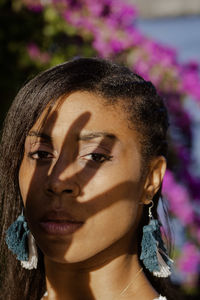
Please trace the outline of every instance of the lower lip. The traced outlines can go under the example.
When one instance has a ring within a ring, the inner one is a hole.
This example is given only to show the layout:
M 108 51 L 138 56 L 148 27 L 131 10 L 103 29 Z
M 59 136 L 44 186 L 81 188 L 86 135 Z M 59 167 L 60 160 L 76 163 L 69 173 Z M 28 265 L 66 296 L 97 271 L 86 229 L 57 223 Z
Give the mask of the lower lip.
M 81 221 L 80 223 L 74 222 L 65 221 L 61 222 L 51 221 L 48 221 L 44 222 L 40 222 L 40 225 L 44 231 L 48 234 L 55 235 L 68 235 L 73 233 L 80 228 L 83 224 Z

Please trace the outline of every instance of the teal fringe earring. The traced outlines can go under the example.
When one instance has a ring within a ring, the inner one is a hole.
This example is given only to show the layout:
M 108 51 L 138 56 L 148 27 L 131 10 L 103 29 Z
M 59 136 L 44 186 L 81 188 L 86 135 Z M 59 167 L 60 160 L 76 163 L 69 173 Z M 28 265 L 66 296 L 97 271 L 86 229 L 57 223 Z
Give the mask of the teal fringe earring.
M 25 218 L 22 213 L 17 219 L 14 223 L 12 223 L 6 232 L 6 243 L 8 247 L 12 252 L 12 253 L 16 255 L 17 259 L 21 261 L 22 268 L 23 267 L 27 269 L 32 269 L 37 268 L 38 255 L 37 254 L 37 248 L 35 243 L 34 238 L 28 228 L 27 221 L 26 223 Z
M 145 267 L 157 277 L 167 277 L 171 275 L 171 271 L 170 269 L 173 263 L 173 259 L 172 261 L 167 254 L 167 251 L 164 245 L 161 235 L 160 228 L 160 224 L 158 220 L 154 219 L 153 218 L 151 210 L 154 204 L 152 200 L 152 204 L 149 208 L 149 224 L 143 227 L 142 250 L 140 257 L 140 258 L 143 262 Z

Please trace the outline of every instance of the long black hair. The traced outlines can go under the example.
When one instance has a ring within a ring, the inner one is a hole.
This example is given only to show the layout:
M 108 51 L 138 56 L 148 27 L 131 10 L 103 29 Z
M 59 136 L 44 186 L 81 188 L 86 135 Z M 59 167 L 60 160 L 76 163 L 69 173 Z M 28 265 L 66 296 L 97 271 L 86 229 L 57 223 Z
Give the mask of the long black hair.
M 23 205 L 19 190 L 18 177 L 19 168 L 23 157 L 25 138 L 33 125 L 49 103 L 54 103 L 63 95 L 76 91 L 88 91 L 99 95 L 103 97 L 110 106 L 120 101 L 127 115 L 128 122 L 138 131 L 142 148 L 143 163 L 147 166 L 150 158 L 160 155 L 166 156 L 167 152 L 167 147 L 166 136 L 168 125 L 168 117 L 166 108 L 163 101 L 152 84 L 132 72 L 127 68 L 108 61 L 96 58 L 78 58 L 54 67 L 40 74 L 25 85 L 18 93 L 9 111 L 5 120 L 0 149 L 0 174 L 1 228 L 1 245 L 0 254 L 1 276 L 0 280 L 1 288 L 1 294 L 3 299 L 27 299 L 40 299 L 45 291 L 45 280 L 42 256 L 41 254 L 38 269 L 30 271 L 23 269 L 20 264 L 7 248 L 5 241 L 5 232 L 10 225 L 17 217 L 21 213 Z M 147 271 L 145 271 L 151 283 L 160 294 L 164 293 L 167 297 L 167 291 L 163 291 L 162 285 L 163 279 L 156 279 Z M 161 188 L 154 197 L 153 215 L 157 219 L 157 206 L 161 193 Z M 144 212 L 141 226 L 147 223 L 148 215 L 144 207 Z

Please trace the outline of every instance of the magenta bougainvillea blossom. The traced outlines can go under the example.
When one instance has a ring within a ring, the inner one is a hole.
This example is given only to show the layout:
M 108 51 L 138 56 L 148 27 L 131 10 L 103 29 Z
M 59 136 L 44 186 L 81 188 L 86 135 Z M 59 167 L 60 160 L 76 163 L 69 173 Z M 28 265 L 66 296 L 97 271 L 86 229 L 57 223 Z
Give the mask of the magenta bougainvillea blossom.
M 200 256 L 199 249 L 192 243 L 185 243 L 183 246 L 182 251 L 183 255 L 181 256 L 177 262 L 177 264 L 182 272 L 185 274 L 198 274 L 198 268 L 200 261 Z
M 132 5 L 128 4 L 123 0 L 20 0 L 26 7 L 36 13 L 42 13 L 46 16 L 49 9 L 62 20 L 63 32 L 67 32 L 68 36 L 75 34 L 81 37 L 84 43 L 88 43 L 94 51 L 96 55 L 106 58 L 110 58 L 124 63 L 147 80 L 151 80 L 155 84 L 159 91 L 164 97 L 170 113 L 170 118 L 171 128 L 170 133 L 171 149 L 173 160 L 166 173 L 163 184 L 163 193 L 168 205 L 171 216 L 179 220 L 187 235 L 183 237 L 184 243 L 182 249 L 179 253 L 177 267 L 180 271 L 188 274 L 198 272 L 200 261 L 200 181 L 191 171 L 192 158 L 191 151 L 191 117 L 185 109 L 184 105 L 184 101 L 197 101 L 200 105 L 200 86 L 199 65 L 195 62 L 190 62 L 186 64 L 180 64 L 178 61 L 178 53 L 173 49 L 162 45 L 155 41 L 144 36 L 137 27 L 136 22 L 138 16 L 137 9 Z M 51 65 L 51 61 L 53 61 L 55 45 L 51 45 L 51 47 L 41 50 L 39 45 L 32 41 L 27 47 L 27 52 L 32 60 Z M 51 33 L 52 28 L 47 28 Z M 176 160 L 176 168 L 173 167 Z
M 32 57 L 33 61 L 35 59 L 39 61 L 41 63 L 47 63 L 50 59 L 50 54 L 47 52 L 42 52 L 39 48 L 35 43 L 31 43 L 27 45 L 27 51 L 31 59 Z
M 186 187 L 178 183 L 175 179 L 172 172 L 168 170 L 167 169 L 163 182 L 163 195 L 167 198 L 169 205 L 169 209 L 174 216 L 176 217 L 181 221 L 183 225 L 187 225 L 192 223 L 194 218 L 193 209 L 192 209 L 190 196 Z

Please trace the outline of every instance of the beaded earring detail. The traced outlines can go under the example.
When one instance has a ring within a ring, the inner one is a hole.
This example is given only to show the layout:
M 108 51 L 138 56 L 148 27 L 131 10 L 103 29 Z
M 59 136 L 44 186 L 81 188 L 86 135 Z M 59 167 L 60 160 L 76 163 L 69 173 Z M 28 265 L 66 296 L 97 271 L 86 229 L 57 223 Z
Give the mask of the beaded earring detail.
M 145 267 L 157 277 L 167 277 L 171 275 L 171 271 L 170 268 L 172 267 L 173 261 L 167 254 L 167 251 L 161 236 L 160 227 L 160 223 L 157 219 L 153 219 L 152 213 L 151 210 L 154 205 L 153 201 L 151 200 L 152 205 L 149 208 L 149 224 L 144 226 L 143 228 L 142 247 L 142 251 L 140 257 L 140 258 L 143 262 Z
M 38 258 L 37 249 L 34 238 L 29 229 L 23 213 L 17 218 L 17 220 L 13 223 L 12 223 L 6 232 L 6 243 L 8 247 L 12 252 L 12 253 L 16 255 L 17 259 L 21 261 L 21 264 L 23 268 L 31 270 L 32 269 L 36 269 L 37 267 Z

